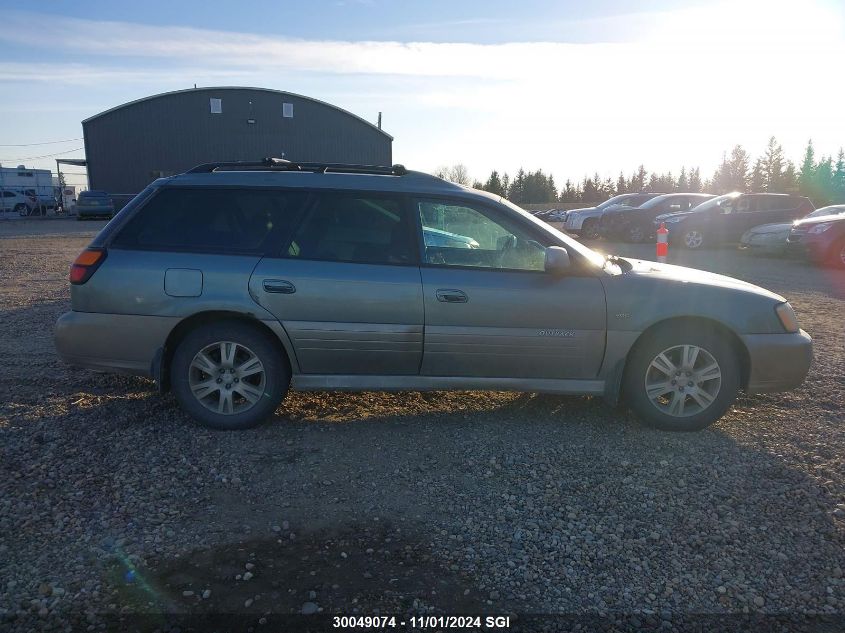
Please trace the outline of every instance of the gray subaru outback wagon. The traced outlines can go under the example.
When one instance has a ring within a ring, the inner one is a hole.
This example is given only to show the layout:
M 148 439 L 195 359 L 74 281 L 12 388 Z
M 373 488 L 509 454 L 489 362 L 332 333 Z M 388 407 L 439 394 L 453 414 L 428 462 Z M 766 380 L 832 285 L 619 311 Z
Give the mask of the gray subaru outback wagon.
M 205 164 L 180 175 L 155 181 L 117 214 L 71 266 L 72 308 L 57 321 L 55 336 L 57 350 L 66 362 L 85 367 L 153 377 L 161 391 L 171 390 L 185 411 L 207 427 L 245 429 L 271 416 L 289 390 L 509 390 L 602 396 L 613 405 L 621 399 L 647 424 L 667 430 L 698 430 L 721 418 L 742 388 L 749 393 L 788 390 L 803 382 L 812 360 L 812 343 L 784 298 L 748 283 L 692 269 L 597 254 L 501 198 L 400 167 L 300 164 L 270 158 L 259 162 Z

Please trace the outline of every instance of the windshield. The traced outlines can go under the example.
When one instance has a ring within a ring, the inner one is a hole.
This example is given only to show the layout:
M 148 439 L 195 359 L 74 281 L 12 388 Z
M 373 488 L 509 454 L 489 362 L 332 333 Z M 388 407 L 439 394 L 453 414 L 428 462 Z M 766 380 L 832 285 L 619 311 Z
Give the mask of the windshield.
M 605 262 L 604 256 L 583 245 L 565 234 L 527 212 L 504 198 L 500 198 L 499 201 L 510 209 L 529 219 L 536 225 L 548 233 L 552 233 L 556 237 L 565 243 L 567 249 L 578 253 L 598 267 L 603 267 Z
M 596 206 L 597 209 L 602 210 L 612 206 L 622 204 L 634 197 L 634 194 L 622 194 L 613 197 L 607 200 Z
M 727 194 L 710 199 L 690 209 L 691 212 L 704 212 L 715 209 L 721 206 L 727 206 L 723 204 L 729 202 L 742 195 L 738 192 L 733 192 L 728 194 Z

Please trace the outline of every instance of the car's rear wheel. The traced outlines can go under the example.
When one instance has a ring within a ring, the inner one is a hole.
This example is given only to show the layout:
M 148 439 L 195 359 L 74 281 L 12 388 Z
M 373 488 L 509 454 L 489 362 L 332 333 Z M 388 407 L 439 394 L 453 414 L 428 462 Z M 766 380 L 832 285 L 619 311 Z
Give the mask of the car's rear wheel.
M 174 354 L 171 366 L 171 385 L 175 396 L 184 410 L 201 424 L 210 428 L 228 430 L 246 429 L 258 425 L 272 414 L 287 393 L 291 374 L 274 340 L 267 334 L 250 325 L 231 321 L 203 325 L 191 332 L 180 342 Z
M 686 247 L 693 250 L 701 248 L 704 243 L 704 236 L 701 230 L 697 229 L 688 229 L 683 236 L 683 242 Z
M 625 395 L 630 406 L 645 424 L 662 430 L 679 431 L 694 431 L 703 429 L 722 417 L 736 399 L 740 381 L 740 365 L 736 355 L 724 337 L 715 332 L 692 327 L 669 326 L 652 334 L 638 342 L 629 359 L 625 375 Z
M 22 203 L 18 203 L 20 204 L 15 205 L 14 209 L 20 216 L 24 216 L 28 215 L 28 209 L 26 205 Z
M 581 237 L 588 240 L 594 240 L 599 239 L 600 235 L 598 221 L 594 219 L 589 219 L 584 221 L 581 232 Z

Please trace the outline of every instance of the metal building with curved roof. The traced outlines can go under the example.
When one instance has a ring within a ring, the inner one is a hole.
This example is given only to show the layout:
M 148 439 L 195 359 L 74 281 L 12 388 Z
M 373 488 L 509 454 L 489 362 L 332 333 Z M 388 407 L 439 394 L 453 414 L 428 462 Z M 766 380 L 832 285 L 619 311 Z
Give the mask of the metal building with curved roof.
M 82 121 L 90 189 L 106 190 L 113 195 L 136 194 L 155 178 L 183 172 L 198 164 L 217 161 L 256 160 L 271 156 L 304 162 L 324 162 L 392 165 L 392 137 L 378 127 L 351 113 L 316 99 L 272 89 L 237 87 L 214 87 L 182 90 L 155 95 L 121 105 Z

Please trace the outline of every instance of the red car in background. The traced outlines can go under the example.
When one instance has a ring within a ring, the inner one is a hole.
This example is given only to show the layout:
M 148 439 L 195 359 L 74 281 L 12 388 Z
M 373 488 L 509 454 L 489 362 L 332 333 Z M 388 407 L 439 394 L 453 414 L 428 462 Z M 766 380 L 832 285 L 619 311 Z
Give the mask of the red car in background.
M 802 254 L 817 265 L 828 265 L 845 270 L 845 215 L 839 214 L 833 214 L 799 220 L 795 222 L 787 240 L 788 251 Z

